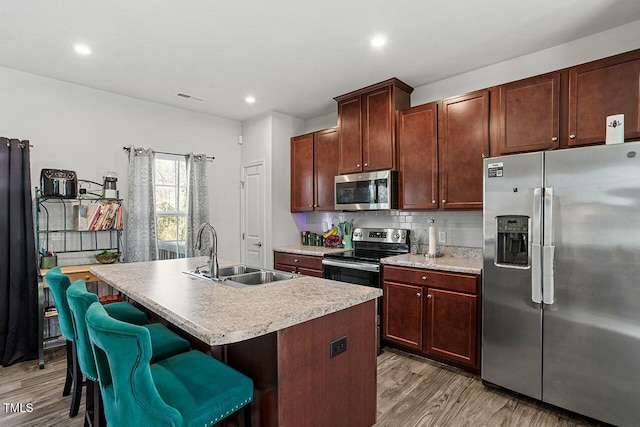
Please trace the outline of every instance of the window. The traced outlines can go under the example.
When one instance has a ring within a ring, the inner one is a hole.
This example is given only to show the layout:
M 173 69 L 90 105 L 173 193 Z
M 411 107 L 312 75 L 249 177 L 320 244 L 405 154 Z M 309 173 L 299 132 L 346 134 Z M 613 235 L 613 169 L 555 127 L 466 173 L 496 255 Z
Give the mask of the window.
M 186 160 L 183 156 L 161 155 L 157 154 L 155 161 L 155 180 L 154 187 L 156 204 L 155 208 L 159 259 L 185 258 L 187 201 L 187 189 Z

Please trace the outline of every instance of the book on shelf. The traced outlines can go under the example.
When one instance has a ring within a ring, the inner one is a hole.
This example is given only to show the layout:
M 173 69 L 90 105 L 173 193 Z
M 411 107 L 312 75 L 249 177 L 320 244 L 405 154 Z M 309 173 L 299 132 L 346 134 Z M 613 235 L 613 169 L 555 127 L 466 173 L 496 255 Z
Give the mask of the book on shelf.
M 118 213 L 120 212 L 120 218 L 122 215 L 122 206 L 116 201 L 107 201 L 109 202 L 97 203 L 90 208 L 87 216 L 88 230 L 96 231 L 107 230 L 114 228 L 121 229 L 121 223 L 119 228 L 117 224 Z

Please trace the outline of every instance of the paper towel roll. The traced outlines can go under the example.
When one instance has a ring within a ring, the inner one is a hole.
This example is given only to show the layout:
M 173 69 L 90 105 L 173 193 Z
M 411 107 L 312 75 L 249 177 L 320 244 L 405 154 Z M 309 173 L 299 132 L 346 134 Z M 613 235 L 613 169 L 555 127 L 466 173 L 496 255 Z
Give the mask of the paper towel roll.
M 437 248 L 436 239 L 436 231 L 435 226 L 432 219 L 431 225 L 430 223 L 429 228 L 429 242 L 428 255 L 432 256 L 436 255 Z

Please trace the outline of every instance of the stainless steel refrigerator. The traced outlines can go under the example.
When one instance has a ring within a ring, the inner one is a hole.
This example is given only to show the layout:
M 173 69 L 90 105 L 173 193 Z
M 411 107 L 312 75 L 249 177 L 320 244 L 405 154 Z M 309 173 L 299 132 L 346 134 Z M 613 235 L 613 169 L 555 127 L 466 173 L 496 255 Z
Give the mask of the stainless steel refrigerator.
M 640 426 L 640 142 L 628 143 L 490 158 L 484 160 L 484 229 L 482 375 L 484 381 L 602 421 L 623 426 Z

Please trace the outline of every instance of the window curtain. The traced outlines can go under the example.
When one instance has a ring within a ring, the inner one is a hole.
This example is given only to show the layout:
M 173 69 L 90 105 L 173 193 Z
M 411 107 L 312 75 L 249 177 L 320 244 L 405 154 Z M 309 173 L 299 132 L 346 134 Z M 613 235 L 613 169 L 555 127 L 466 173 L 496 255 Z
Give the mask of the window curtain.
M 185 251 L 187 257 L 203 255 L 208 255 L 212 243 L 207 240 L 203 239 L 202 248 L 200 251 L 194 249 L 197 233 L 201 225 L 209 221 L 208 185 L 207 178 L 207 160 L 206 155 L 195 155 L 190 153 L 187 157 L 186 162 L 187 178 L 187 212 L 186 245 Z
M 128 185 L 128 211 L 125 234 L 125 262 L 134 262 L 151 261 L 158 259 L 155 212 L 154 175 L 155 153 L 150 149 L 136 148 L 132 146 L 129 150 Z
M 16 362 L 36 358 L 38 354 L 39 327 L 37 271 L 31 191 L 30 168 L 30 152 L 29 141 L 21 141 L 14 139 L 0 138 L 0 360 L 3 366 L 8 366 Z

